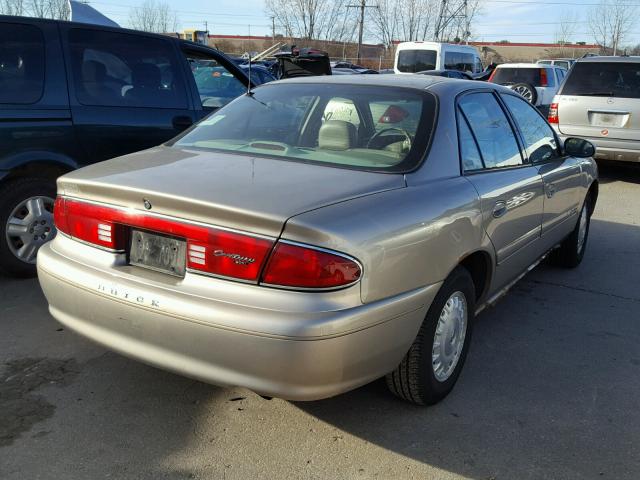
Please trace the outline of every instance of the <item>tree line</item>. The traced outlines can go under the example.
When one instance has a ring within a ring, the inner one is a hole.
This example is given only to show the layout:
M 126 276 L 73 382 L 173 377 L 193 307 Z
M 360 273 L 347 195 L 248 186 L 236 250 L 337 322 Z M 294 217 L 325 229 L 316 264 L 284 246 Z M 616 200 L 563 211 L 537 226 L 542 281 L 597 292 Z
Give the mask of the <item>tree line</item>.
M 367 40 L 391 47 L 394 41 L 414 41 L 435 39 L 449 41 L 470 39 L 474 38 L 475 23 L 482 13 L 487 13 L 486 18 L 491 18 L 480 0 L 446 0 L 447 9 L 442 16 L 446 21 L 440 21 L 442 0 L 367 0 L 364 27 Z M 353 41 L 357 36 L 359 17 L 358 0 L 264 0 L 265 16 L 272 18 L 273 29 L 272 36 L 281 35 L 285 37 L 343 42 Z M 604 53 L 620 54 L 638 22 L 637 0 L 600 0 L 599 4 L 586 9 L 560 11 L 556 18 L 550 18 L 549 22 L 556 25 L 554 40 L 558 43 L 571 43 L 579 25 L 586 25 L 594 42 L 603 47 Z M 145 0 L 140 6 L 131 7 L 127 24 L 123 26 L 145 31 L 161 33 L 177 32 L 181 24 L 177 12 L 164 0 Z M 70 19 L 69 0 L 0 0 L 0 14 L 43 18 Z

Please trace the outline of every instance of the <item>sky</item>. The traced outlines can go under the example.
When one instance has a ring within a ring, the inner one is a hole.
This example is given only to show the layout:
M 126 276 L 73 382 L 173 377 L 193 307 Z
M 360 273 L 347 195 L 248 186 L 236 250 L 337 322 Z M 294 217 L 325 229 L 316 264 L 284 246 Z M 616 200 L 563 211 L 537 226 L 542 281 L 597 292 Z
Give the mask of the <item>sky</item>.
M 598 0 L 538 0 L 480 0 L 483 2 L 482 13 L 473 23 L 473 40 L 482 41 L 508 40 L 512 42 L 528 42 L 542 43 L 553 42 L 560 18 L 570 18 L 576 30 L 570 40 L 593 43 L 593 38 L 589 32 L 587 13 L 590 5 L 596 4 Z M 203 28 L 206 20 L 209 32 L 213 34 L 270 35 L 271 29 L 271 22 L 265 12 L 264 0 L 165 0 L 177 13 L 182 28 Z M 90 0 L 90 4 L 123 26 L 126 26 L 131 7 L 141 4 L 143 0 Z M 640 43 L 640 21 L 634 33 L 628 40 L 629 45 Z M 365 38 L 375 44 L 375 38 Z

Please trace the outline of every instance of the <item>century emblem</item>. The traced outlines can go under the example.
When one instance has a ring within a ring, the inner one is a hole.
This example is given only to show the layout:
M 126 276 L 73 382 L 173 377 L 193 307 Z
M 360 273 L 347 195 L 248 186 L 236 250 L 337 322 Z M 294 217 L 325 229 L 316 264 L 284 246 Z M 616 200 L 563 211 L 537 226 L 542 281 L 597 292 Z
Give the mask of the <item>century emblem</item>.
M 147 199 L 143 199 L 143 202 L 145 209 L 149 210 L 152 209 L 152 205 Z
M 214 256 L 219 257 L 227 257 L 233 260 L 235 264 L 242 265 L 247 265 L 255 262 L 255 258 L 247 257 L 242 256 L 238 254 L 224 252 L 223 250 L 215 250 L 213 253 Z

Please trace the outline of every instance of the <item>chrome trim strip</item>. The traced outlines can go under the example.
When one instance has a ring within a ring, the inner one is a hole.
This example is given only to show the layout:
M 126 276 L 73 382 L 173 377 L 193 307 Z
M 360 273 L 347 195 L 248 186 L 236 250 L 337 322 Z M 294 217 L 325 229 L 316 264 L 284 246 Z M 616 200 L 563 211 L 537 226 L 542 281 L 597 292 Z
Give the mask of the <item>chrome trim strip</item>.
M 201 226 L 208 228 L 212 228 L 251 237 L 276 241 L 277 237 L 270 236 L 217 225 L 172 216 L 144 210 L 140 210 L 102 202 L 66 195 L 58 195 L 61 197 L 84 203 L 106 207 L 122 211 L 131 211 L 149 216 L 166 219 L 182 223 Z
M 85 245 L 92 247 L 111 253 L 120 254 L 125 253 L 125 250 L 121 250 L 113 249 L 97 244 L 92 243 L 75 237 L 68 234 L 57 229 L 57 234 L 62 235 L 74 241 L 76 241 Z

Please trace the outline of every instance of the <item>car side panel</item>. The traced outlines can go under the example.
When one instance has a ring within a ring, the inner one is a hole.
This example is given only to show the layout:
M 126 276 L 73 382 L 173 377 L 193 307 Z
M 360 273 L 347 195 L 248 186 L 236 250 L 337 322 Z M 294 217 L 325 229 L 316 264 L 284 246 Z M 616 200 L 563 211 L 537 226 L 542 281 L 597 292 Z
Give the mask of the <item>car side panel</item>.
M 45 45 L 45 68 L 44 89 L 42 97 L 35 104 L 0 104 L 2 120 L 0 124 L 0 177 L 7 175 L 13 169 L 33 163 L 45 163 L 67 169 L 75 169 L 77 160 L 81 154 L 74 133 L 69 106 L 64 66 L 59 62 L 62 55 L 58 32 L 55 24 L 40 22 L 31 22 L 27 19 L 14 19 L 10 23 L 34 25 L 42 32 Z
M 490 248 L 483 231 L 479 197 L 473 186 L 461 176 L 450 179 L 424 183 L 351 200 L 295 216 L 288 220 L 282 234 L 282 238 L 321 246 L 351 254 L 363 264 L 362 298 L 365 303 L 441 282 L 469 252 Z

